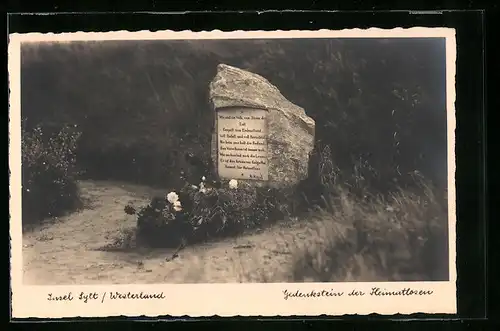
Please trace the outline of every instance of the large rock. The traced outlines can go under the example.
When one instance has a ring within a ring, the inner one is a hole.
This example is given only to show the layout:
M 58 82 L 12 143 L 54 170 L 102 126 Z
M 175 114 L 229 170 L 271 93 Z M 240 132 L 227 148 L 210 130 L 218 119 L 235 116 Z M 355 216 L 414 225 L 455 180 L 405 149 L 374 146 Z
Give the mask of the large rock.
M 211 104 L 215 113 L 215 125 L 212 138 L 212 157 L 221 179 L 239 179 L 256 186 L 264 186 L 280 188 L 293 186 L 307 177 L 309 158 L 314 146 L 315 124 L 314 120 L 306 115 L 304 109 L 294 104 L 285 98 L 276 87 L 263 77 L 247 71 L 220 63 L 217 68 L 217 73 L 210 85 L 209 95 Z M 238 152 L 229 155 L 240 155 L 246 153 L 243 158 L 236 158 L 231 161 L 223 158 L 225 154 L 220 155 L 220 146 L 247 146 L 249 151 L 252 145 L 259 145 L 259 152 L 254 153 L 246 152 Z M 248 170 L 224 169 L 222 162 L 233 162 L 226 164 L 230 167 L 237 164 L 237 169 L 250 169 L 244 163 L 245 159 L 254 164 L 258 157 L 268 164 L 260 166 L 260 170 Z M 222 129 L 230 133 L 225 137 L 252 137 L 258 140 L 246 142 L 233 138 L 235 145 L 224 145 L 227 141 L 221 140 Z M 238 121 L 239 113 L 248 120 L 246 124 Z M 239 129 L 231 130 L 239 125 L 243 125 L 243 132 Z M 230 114 L 232 119 L 226 120 L 229 116 L 221 117 L 222 114 Z M 250 117 L 258 119 L 250 121 Z M 244 164 L 238 164 L 242 159 Z M 222 128 L 219 122 L 227 129 Z

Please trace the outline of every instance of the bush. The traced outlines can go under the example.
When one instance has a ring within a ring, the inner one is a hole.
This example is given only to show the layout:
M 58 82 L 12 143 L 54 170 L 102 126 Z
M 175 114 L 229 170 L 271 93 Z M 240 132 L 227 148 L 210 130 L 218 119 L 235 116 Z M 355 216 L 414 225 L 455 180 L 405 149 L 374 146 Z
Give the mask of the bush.
M 22 131 L 22 175 L 23 223 L 37 223 L 47 217 L 57 216 L 66 211 L 76 208 L 80 203 L 78 187 L 76 181 L 76 157 L 75 153 L 76 145 L 79 135 L 73 128 L 65 127 L 54 134 L 45 134 L 39 125 L 30 132 Z
M 154 197 L 151 203 L 139 211 L 137 224 L 138 238 L 154 247 L 176 247 L 184 243 L 190 244 L 217 238 L 237 235 L 248 229 L 258 228 L 267 225 L 276 220 L 289 216 L 293 213 L 293 196 L 286 191 L 263 188 L 253 188 L 233 180 L 228 183 L 223 183 L 216 181 L 207 181 L 204 176 L 199 185 L 193 185 L 186 181 L 184 186 L 176 192 L 172 191 L 164 197 Z
M 316 215 L 318 221 L 315 228 L 319 235 L 299 249 L 292 272 L 293 281 L 375 281 L 448 280 L 448 235 L 446 206 L 435 195 L 433 189 L 427 185 L 420 185 L 421 191 L 412 193 L 401 190 L 391 194 L 388 199 L 381 196 L 372 197 L 369 201 L 353 194 L 347 189 L 337 187 L 338 193 L 325 200 L 326 207 L 319 209 Z

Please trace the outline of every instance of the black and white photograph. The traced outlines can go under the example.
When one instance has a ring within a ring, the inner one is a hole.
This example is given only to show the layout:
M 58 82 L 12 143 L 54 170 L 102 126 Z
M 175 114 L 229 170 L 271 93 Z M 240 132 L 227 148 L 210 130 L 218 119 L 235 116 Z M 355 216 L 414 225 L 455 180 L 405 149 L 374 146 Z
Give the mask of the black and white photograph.
M 343 296 L 336 283 L 352 297 L 356 284 L 371 284 L 360 291 L 372 300 L 378 296 L 407 297 L 422 290 L 419 284 L 450 284 L 455 296 L 454 79 L 454 30 L 428 28 L 411 32 L 387 30 L 319 33 L 252 32 L 182 32 L 150 33 L 151 38 L 140 38 L 148 33 L 87 33 L 20 36 L 9 52 L 11 205 L 18 203 L 20 209 L 11 209 L 12 267 L 12 279 L 21 287 L 54 288 L 62 286 L 76 290 L 46 293 L 38 302 L 79 300 L 80 287 L 98 286 L 109 299 L 169 295 L 168 290 L 130 292 L 113 286 L 194 285 L 281 284 L 276 295 L 284 302 L 323 295 L 300 290 L 300 284 L 320 286 L 326 296 Z

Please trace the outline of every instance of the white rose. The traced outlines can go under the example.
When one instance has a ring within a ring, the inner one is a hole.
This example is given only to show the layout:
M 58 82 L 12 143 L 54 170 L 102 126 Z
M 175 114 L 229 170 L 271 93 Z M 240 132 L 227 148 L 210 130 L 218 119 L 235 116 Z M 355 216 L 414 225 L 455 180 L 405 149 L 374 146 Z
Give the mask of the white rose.
M 229 181 L 229 187 L 232 189 L 236 189 L 238 185 L 238 184 L 237 180 L 233 179 Z
M 176 203 L 175 202 L 176 200 L 177 202 L 179 198 L 178 196 L 175 192 L 171 192 L 167 194 L 167 200 L 172 204 Z

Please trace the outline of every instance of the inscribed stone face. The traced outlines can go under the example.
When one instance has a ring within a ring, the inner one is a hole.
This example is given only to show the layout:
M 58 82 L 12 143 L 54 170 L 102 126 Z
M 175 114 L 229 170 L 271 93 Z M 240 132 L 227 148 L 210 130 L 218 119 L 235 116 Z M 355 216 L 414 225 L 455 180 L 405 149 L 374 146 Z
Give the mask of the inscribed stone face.
M 219 177 L 227 179 L 238 179 L 267 181 L 269 172 L 267 142 L 267 111 L 262 109 L 240 108 L 233 107 L 220 109 L 216 112 L 217 120 L 217 160 Z

